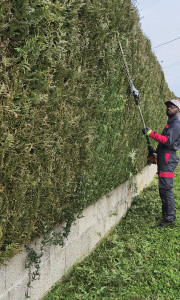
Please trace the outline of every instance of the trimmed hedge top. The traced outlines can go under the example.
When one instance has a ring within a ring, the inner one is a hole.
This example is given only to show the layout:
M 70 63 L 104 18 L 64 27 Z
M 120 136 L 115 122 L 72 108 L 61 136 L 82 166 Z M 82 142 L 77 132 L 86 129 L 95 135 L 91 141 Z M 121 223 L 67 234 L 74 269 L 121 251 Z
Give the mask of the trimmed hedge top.
M 118 32 L 120 37 L 133 80 L 136 87 L 140 92 L 140 103 L 146 123 L 158 131 L 164 126 L 158 120 L 166 121 L 163 109 L 164 101 L 172 96 L 164 79 L 164 75 L 158 62 L 151 50 L 150 41 L 142 34 L 136 9 L 129 0 L 45 0 L 6 0 L 1 2 L 1 31 L 0 44 L 1 50 L 0 75 L 1 85 L 0 128 L 1 158 L 0 171 L 0 237 L 1 257 L 6 258 L 22 245 L 44 232 L 44 228 L 51 228 L 62 221 L 71 222 L 75 214 L 79 214 L 84 207 L 96 201 L 104 194 L 117 186 L 142 169 L 146 163 L 146 141 L 141 131 L 142 124 L 135 104 L 130 92 L 121 54 L 119 49 Z

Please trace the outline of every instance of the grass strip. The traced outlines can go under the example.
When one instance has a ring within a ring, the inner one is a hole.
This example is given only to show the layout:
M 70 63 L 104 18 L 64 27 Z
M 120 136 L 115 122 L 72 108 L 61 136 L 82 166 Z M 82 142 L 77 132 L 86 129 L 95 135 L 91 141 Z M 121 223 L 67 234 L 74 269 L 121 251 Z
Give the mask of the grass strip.
M 161 218 L 161 201 L 158 194 L 157 177 L 150 186 L 135 198 L 132 206 L 128 213 L 112 231 L 88 257 L 83 261 L 75 265 L 70 272 L 61 282 L 56 284 L 49 293 L 45 296 L 44 300 L 69 299 L 132 299 L 180 299 L 180 268 L 179 263 L 180 243 L 180 163 L 175 173 L 174 188 L 176 203 L 177 219 L 173 228 L 158 229 L 157 225 Z

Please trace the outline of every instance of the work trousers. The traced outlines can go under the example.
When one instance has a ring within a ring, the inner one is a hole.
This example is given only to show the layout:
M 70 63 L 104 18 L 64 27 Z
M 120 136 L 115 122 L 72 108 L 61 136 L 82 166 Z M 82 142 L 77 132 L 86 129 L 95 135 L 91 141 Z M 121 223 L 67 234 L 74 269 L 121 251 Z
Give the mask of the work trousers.
M 179 157 L 177 155 L 175 151 L 164 151 L 159 153 L 158 154 L 158 166 L 159 186 L 159 192 L 162 203 L 162 209 L 163 221 L 166 222 L 173 222 L 176 218 L 176 213 L 174 196 L 173 191 L 173 185 L 174 171 L 177 166 L 179 161 Z

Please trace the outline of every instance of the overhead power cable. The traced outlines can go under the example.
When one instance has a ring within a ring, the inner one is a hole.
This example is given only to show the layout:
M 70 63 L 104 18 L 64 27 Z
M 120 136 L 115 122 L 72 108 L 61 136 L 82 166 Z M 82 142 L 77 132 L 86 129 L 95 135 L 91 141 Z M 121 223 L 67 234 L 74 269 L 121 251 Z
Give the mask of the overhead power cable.
M 180 61 L 176 62 L 170 65 L 165 66 L 164 68 L 163 66 L 163 69 L 174 66 L 180 63 Z
M 169 74 L 165 72 L 164 72 L 166 76 L 174 78 L 179 79 L 180 77 Z
M 180 37 L 177 38 L 172 40 L 171 40 L 167 42 L 161 44 L 155 47 L 152 48 L 154 49 L 164 45 L 168 44 L 179 39 L 180 39 Z

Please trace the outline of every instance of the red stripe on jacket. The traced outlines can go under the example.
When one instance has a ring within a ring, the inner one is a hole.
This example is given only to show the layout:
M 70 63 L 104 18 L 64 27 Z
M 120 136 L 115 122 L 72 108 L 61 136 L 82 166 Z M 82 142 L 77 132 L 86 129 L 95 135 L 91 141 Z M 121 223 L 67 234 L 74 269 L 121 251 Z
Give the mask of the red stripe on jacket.
M 151 131 L 150 135 L 149 136 L 158 142 L 164 144 L 167 142 L 168 138 L 167 137 L 154 132 L 155 131 Z

